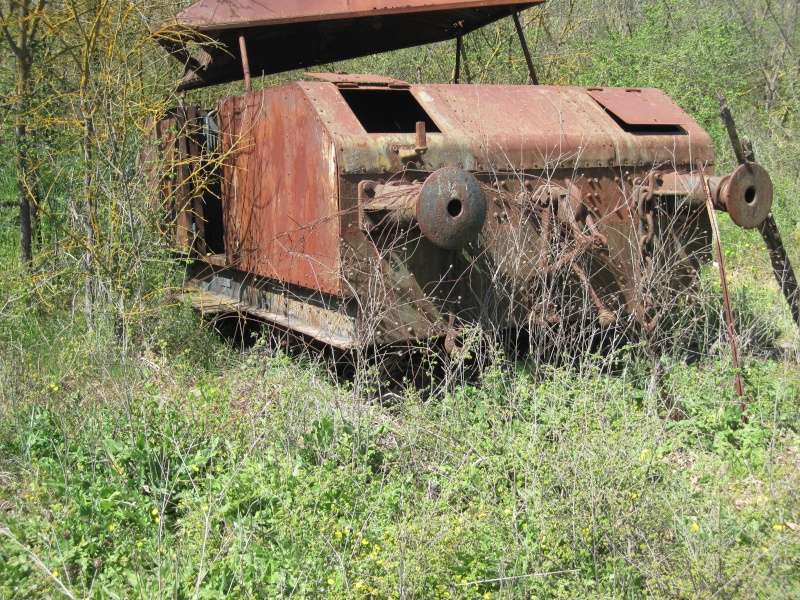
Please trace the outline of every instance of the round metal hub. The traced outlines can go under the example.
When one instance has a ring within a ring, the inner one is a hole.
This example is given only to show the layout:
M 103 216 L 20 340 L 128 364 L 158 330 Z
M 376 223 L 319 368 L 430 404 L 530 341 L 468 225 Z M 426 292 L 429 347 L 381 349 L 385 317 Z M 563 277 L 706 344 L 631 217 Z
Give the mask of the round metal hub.
M 483 226 L 486 215 L 486 201 L 476 178 L 470 173 L 454 167 L 445 167 L 431 174 L 425 182 L 419 196 L 416 212 L 417 221 L 424 236 L 439 247 L 450 250 L 458 249 L 477 238 Z
M 734 223 L 744 228 L 753 228 L 758 226 L 770 215 L 773 199 L 773 186 L 770 176 L 764 168 L 754 162 L 739 166 L 724 183 L 721 192 L 721 200 Z

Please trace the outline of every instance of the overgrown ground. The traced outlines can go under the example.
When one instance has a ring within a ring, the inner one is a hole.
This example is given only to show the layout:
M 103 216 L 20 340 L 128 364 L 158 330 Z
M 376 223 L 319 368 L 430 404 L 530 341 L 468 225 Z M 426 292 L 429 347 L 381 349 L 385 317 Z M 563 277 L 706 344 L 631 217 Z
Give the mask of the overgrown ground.
M 708 329 L 701 359 L 689 365 L 678 353 L 660 358 L 665 374 L 660 390 L 652 389 L 652 364 L 638 348 L 622 348 L 613 358 L 587 356 L 573 367 L 553 368 L 497 360 L 478 380 L 426 399 L 410 390 L 402 400 L 383 405 L 354 392 L 347 381 L 333 379 L 317 355 L 287 357 L 263 342 L 244 352 L 227 344 L 170 294 L 181 275 L 151 238 L 126 237 L 127 221 L 114 232 L 129 245 L 96 249 L 105 296 L 90 319 L 86 316 L 80 258 L 81 247 L 66 208 L 69 188 L 56 180 L 35 270 L 28 274 L 18 262 L 15 211 L 0 208 L 0 507 L 0 597 L 149 598 L 157 597 L 510 598 L 674 598 L 797 598 L 800 594 L 800 374 L 798 336 L 776 290 L 759 237 L 723 224 L 738 320 L 745 339 L 746 418 L 735 397 L 714 285 L 707 286 Z M 528 23 L 546 82 L 662 86 L 712 130 L 725 163 L 731 159 L 715 114 L 715 91 L 726 91 L 778 187 L 776 212 L 795 263 L 800 256 L 796 130 L 796 64 L 759 53 L 728 2 L 642 2 L 627 23 L 611 23 L 595 2 L 560 0 L 544 21 Z M 488 35 L 467 38 L 475 78 L 524 80 L 518 55 L 506 54 L 507 23 Z M 352 64 L 405 77 L 447 79 L 449 45 Z M 15 174 L 7 164 L 0 171 L 0 198 L 14 198 Z M 759 89 L 761 70 L 777 71 L 773 96 Z M 112 171 L 108 182 L 132 179 Z M 76 166 L 52 172 L 54 181 Z
M 800 370 L 794 362 L 747 358 L 746 379 L 751 401 L 746 424 L 731 391 L 731 373 L 724 355 L 693 366 L 670 364 L 664 390 L 683 418 L 666 419 L 658 401 L 647 396 L 649 368 L 628 359 L 616 374 L 604 375 L 590 359 L 577 370 L 554 370 L 536 381 L 524 371 L 487 370 L 480 383 L 425 401 L 412 394 L 389 407 L 355 399 L 346 386 L 335 386 L 319 366 L 256 348 L 244 355 L 225 346 L 187 311 L 175 310 L 162 317 L 129 358 L 104 332 L 89 333 L 57 320 L 19 334 L 0 369 L 3 539 L 0 543 L 0 596 L 199 597 L 477 597 L 797 597 L 800 548 L 800 441 L 797 431 Z

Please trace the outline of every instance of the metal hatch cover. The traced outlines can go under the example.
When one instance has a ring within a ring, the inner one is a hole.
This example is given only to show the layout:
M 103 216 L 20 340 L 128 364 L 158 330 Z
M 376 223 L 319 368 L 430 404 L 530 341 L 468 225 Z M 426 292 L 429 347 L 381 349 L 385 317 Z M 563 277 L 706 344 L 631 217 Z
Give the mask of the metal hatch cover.
M 595 101 L 624 124 L 633 127 L 680 127 L 687 123 L 687 115 L 667 96 L 659 90 L 651 88 L 590 88 L 586 91 Z
M 250 70 L 254 76 L 285 72 L 398 49 L 452 39 L 547 0 L 200 0 L 183 11 L 154 34 L 160 44 L 185 65 L 186 73 L 178 89 L 191 89 L 243 79 L 239 41 L 240 35 L 246 39 Z M 197 41 L 209 42 L 198 49 Z

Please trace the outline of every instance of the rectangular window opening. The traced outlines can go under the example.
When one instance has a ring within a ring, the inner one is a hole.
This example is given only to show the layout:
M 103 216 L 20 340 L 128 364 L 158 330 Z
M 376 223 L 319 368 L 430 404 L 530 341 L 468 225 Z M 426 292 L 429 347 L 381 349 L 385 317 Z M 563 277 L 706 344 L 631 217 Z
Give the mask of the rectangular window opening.
M 624 121 L 608 109 L 605 109 L 608 115 L 626 132 L 637 135 L 687 135 L 686 130 L 679 125 L 671 124 L 643 124 L 639 123 L 635 124 L 628 123 Z
M 354 89 L 340 89 L 340 93 L 367 133 L 414 133 L 418 122 L 425 122 L 427 133 L 437 133 L 441 131 L 408 89 L 368 89 L 356 88 Z

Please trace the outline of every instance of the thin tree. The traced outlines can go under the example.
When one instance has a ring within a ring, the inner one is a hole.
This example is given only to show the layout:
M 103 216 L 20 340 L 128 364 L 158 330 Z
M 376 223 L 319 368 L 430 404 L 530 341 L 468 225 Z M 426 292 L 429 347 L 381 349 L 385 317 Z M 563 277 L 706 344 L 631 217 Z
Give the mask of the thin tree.
M 15 115 L 14 133 L 16 150 L 15 158 L 17 174 L 20 217 L 20 243 L 22 259 L 29 267 L 32 261 L 33 213 L 36 203 L 35 187 L 32 182 L 29 154 L 29 130 L 28 121 L 33 91 L 32 74 L 36 44 L 46 0 L 7 0 L 0 4 L 0 31 L 4 40 L 12 52 L 16 60 L 15 102 L 13 108 Z

